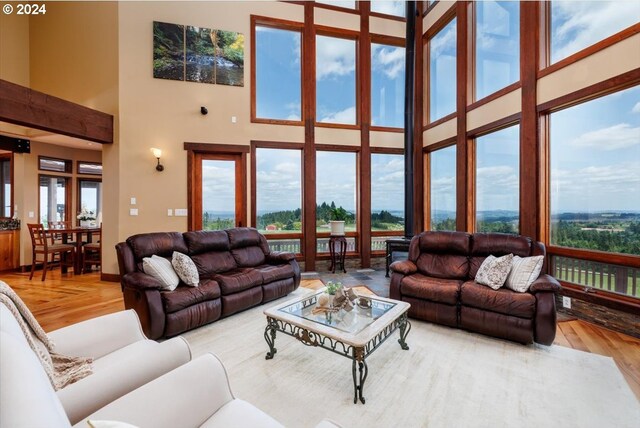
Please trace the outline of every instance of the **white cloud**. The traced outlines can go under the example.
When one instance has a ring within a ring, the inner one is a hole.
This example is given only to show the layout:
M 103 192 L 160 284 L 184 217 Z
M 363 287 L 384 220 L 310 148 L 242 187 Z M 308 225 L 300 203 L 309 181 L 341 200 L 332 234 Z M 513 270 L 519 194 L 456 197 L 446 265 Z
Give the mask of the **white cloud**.
M 518 172 L 515 168 L 505 165 L 500 166 L 482 167 L 478 168 L 476 173 L 477 183 L 477 195 L 478 193 L 477 208 L 478 211 L 495 210 L 517 210 L 519 205 L 519 181 Z
M 322 36 L 317 36 L 316 51 L 316 80 L 322 80 L 328 78 L 339 76 L 344 76 L 355 72 L 356 63 L 355 52 L 355 42 L 351 40 Z
M 561 20 L 567 20 L 557 28 L 552 37 L 553 43 L 559 47 L 554 53 L 554 61 L 566 57 L 611 35 L 637 22 L 640 12 L 640 3 L 636 1 L 553 1 L 552 6 L 554 15 Z
M 449 24 L 438 34 L 432 39 L 430 43 L 431 47 L 430 47 L 433 59 L 439 56 L 452 49 L 455 51 L 456 47 L 456 20 Z
M 401 0 L 378 0 L 380 1 L 371 2 L 371 10 L 375 12 L 380 13 L 391 15 L 404 17 L 406 13 L 405 1 Z
M 569 143 L 573 146 L 608 151 L 616 150 L 631 147 L 640 144 L 640 127 L 633 127 L 629 124 L 625 123 L 621 123 L 609 127 L 587 132 L 574 139 Z
M 372 45 L 373 57 L 373 61 L 372 65 L 374 69 L 381 69 L 386 76 L 390 79 L 394 79 L 404 72 L 405 60 L 405 49 L 400 47 L 393 47 L 381 45 Z
M 634 106 L 631 111 L 633 112 L 631 113 L 640 113 L 640 102 L 637 102 Z
M 356 110 L 355 106 L 351 106 L 341 111 L 326 114 L 321 118 L 320 122 L 327 123 L 356 124 Z

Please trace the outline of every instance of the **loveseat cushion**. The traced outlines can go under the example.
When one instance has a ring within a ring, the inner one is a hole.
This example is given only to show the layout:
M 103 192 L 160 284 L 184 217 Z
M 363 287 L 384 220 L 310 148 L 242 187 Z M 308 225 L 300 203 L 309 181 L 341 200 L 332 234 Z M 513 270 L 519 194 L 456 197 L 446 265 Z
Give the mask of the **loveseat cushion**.
M 468 279 L 473 279 L 477 274 L 478 270 L 488 255 L 499 257 L 509 254 L 513 254 L 514 256 L 527 257 L 531 254 L 531 241 L 528 237 L 502 233 L 474 233 L 472 237 L 470 257 L 470 265 Z
M 161 296 L 165 312 L 172 313 L 201 302 L 208 300 L 212 300 L 220 297 L 221 293 L 220 286 L 215 280 L 207 279 L 200 280 L 199 287 L 193 287 L 181 285 L 173 291 L 161 292 Z
M 470 249 L 470 235 L 462 232 L 427 232 L 420 234 L 417 238 L 417 245 L 411 245 L 409 257 L 413 262 L 415 256 L 415 263 L 420 273 L 431 277 L 447 279 L 459 279 L 463 280 L 467 278 L 469 267 L 468 256 Z
M 233 257 L 229 251 L 211 251 L 191 256 L 191 257 L 197 268 L 200 278 L 212 278 L 215 274 L 228 271 L 235 269 L 237 265 Z
M 224 231 L 212 231 L 202 230 L 200 231 L 191 231 L 183 234 L 184 240 L 188 248 L 189 254 L 193 256 L 194 255 L 209 252 L 230 251 L 228 234 Z
M 262 274 L 253 268 L 239 268 L 234 270 L 219 274 L 214 275 L 214 278 L 220 286 L 222 296 L 223 295 L 228 295 L 242 291 L 263 284 Z
M 293 268 L 290 264 L 284 264 L 282 265 L 262 265 L 255 268 L 262 276 L 263 280 L 263 284 L 267 284 L 277 280 L 280 280 L 290 278 L 295 276 Z
M 533 318 L 535 314 L 535 309 L 536 301 L 535 296 L 529 293 L 519 293 L 503 288 L 495 290 L 472 281 L 462 283 L 460 300 L 462 305 L 472 307 L 502 314 L 524 318 Z
M 247 247 L 241 248 L 231 250 L 231 253 L 238 267 L 253 267 L 258 266 L 264 264 L 266 259 L 265 254 L 260 247 L 256 246 L 251 246 Z
M 174 251 L 185 253 L 188 251 L 182 234 L 177 232 L 160 232 L 156 233 L 147 233 L 134 235 L 128 238 L 126 242 L 131 248 L 137 262 L 141 262 L 144 257 L 151 257 L 153 254 L 161 257 L 171 257 Z
M 412 275 L 406 276 L 401 280 L 401 294 L 415 298 L 453 305 L 457 304 L 459 292 L 462 281 L 458 280 L 446 279 L 431 277 L 418 273 Z

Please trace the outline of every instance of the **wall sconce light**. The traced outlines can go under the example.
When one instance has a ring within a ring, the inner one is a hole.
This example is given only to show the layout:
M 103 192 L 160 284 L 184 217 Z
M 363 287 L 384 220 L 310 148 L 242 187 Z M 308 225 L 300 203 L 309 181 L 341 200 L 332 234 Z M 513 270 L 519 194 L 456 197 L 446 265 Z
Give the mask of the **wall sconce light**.
M 156 170 L 161 172 L 162 171 L 164 170 L 164 166 L 162 164 L 161 166 L 160 160 L 162 153 L 161 149 L 153 148 L 151 148 L 151 150 L 155 158 L 156 156 L 157 160 Z

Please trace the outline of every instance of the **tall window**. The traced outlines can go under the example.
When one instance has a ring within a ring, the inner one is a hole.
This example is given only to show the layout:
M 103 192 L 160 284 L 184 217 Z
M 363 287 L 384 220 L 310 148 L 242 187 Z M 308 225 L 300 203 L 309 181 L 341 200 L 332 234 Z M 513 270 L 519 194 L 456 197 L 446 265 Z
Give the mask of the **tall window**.
M 493 232 L 518 233 L 519 227 L 519 124 L 485 135 L 476 139 L 476 231 L 481 232 Z
M 301 45 L 302 37 L 301 32 L 256 25 L 255 30 L 255 87 L 256 118 L 265 119 L 295 121 L 301 121 Z
M 237 197 L 236 192 L 237 178 L 237 166 L 235 161 L 223 159 L 203 159 L 201 166 L 201 174 L 202 180 L 201 184 L 202 194 L 202 230 L 221 230 L 231 228 L 237 226 Z
M 511 1 L 496 1 L 488 0 L 474 3 L 476 9 L 475 20 L 475 99 L 481 99 L 519 80 L 520 71 L 519 66 L 519 3 Z
M 552 245 L 621 253 L 640 255 L 640 85 L 550 114 L 550 208 L 551 212 L 550 239 Z
M 456 147 L 455 145 L 433 151 L 429 154 L 430 182 L 430 218 L 431 230 L 456 230 Z
M 79 210 L 86 210 L 94 213 L 97 219 L 101 219 L 102 215 L 102 184 L 100 180 L 78 179 L 79 194 L 78 207 Z
M 429 80 L 429 113 L 428 117 L 430 122 L 434 121 L 456 111 L 456 24 L 457 20 L 454 19 L 428 41 L 429 68 L 428 72 Z
M 371 158 L 371 222 L 372 238 L 371 247 L 372 251 L 384 250 L 386 237 L 394 235 L 404 230 L 404 220 L 405 216 L 404 207 L 404 156 L 400 154 L 386 154 L 372 153 Z
M 336 220 L 345 221 L 345 231 L 352 236 L 356 229 L 356 198 L 357 194 L 356 187 L 356 166 L 357 158 L 356 153 L 343 152 L 318 151 L 316 157 L 316 199 L 317 203 L 316 218 L 316 228 L 319 235 L 317 246 L 318 252 L 328 252 L 328 234 L 330 230 L 330 220 Z M 348 238 L 348 250 L 354 251 L 355 239 Z
M 371 47 L 371 104 L 372 126 L 395 127 L 402 128 L 404 124 L 404 93 L 405 71 L 405 48 L 373 43 Z
M 355 40 L 317 35 L 316 40 L 316 106 L 317 122 L 324 123 L 355 125 L 357 121 L 356 96 L 356 44 Z
M 11 193 L 12 189 L 11 176 L 11 157 L 0 157 L 0 217 L 11 217 Z
M 406 2 L 403 0 L 372 0 L 370 3 L 370 7 L 372 12 L 395 16 L 402 17 L 406 17 Z
M 638 22 L 640 15 L 640 2 L 636 1 L 563 1 L 551 0 L 550 46 L 551 64 L 556 62 L 588 47 Z
M 41 175 L 39 177 L 39 210 L 40 222 L 43 224 L 53 221 L 65 221 L 68 219 L 67 192 L 69 178 Z
M 301 150 L 256 148 L 256 217 L 258 230 L 263 234 L 302 233 L 302 213 Z

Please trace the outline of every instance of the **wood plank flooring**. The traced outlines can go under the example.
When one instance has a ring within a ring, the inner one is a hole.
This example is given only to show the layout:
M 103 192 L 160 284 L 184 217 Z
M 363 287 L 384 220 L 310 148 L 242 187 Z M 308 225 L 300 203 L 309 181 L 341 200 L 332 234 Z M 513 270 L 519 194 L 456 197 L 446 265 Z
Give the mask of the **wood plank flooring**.
M 16 273 L 0 274 L 0 279 L 8 283 L 22 298 L 46 331 L 51 331 L 81 321 L 98 316 L 123 310 L 124 306 L 119 283 L 100 281 L 99 274 L 95 273 L 76 276 L 69 274 L 62 275 L 58 269 L 47 274 L 47 279 L 43 282 L 35 278 L 30 282 L 28 274 Z M 580 320 L 558 322 L 558 329 L 554 344 L 596 354 L 612 357 L 620 369 L 635 395 L 640 399 L 640 339 L 612 331 L 602 327 Z M 323 284 L 318 280 L 302 280 L 302 286 L 312 289 L 319 289 Z

